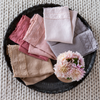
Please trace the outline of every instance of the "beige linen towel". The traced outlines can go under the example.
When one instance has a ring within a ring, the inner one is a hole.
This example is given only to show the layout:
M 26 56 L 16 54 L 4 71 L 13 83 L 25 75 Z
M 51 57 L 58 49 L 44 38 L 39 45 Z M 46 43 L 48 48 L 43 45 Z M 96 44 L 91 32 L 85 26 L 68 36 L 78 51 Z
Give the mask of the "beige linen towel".
M 13 77 L 17 77 L 22 78 L 22 79 L 26 85 L 31 85 L 36 83 L 45 79 L 51 75 L 53 74 L 53 69 L 50 59 L 49 61 L 45 61 L 38 59 L 35 58 L 27 55 L 23 53 L 18 50 L 19 49 L 19 45 L 8 45 L 8 53 L 11 61 L 11 65 L 13 70 Z

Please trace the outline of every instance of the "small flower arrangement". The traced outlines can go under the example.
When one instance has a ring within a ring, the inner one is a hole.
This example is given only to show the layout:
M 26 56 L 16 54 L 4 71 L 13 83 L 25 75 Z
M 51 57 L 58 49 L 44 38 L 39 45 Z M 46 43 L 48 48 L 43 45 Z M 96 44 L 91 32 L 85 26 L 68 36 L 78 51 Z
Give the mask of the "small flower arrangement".
M 85 67 L 84 63 L 84 59 L 80 53 L 76 52 L 68 51 L 69 52 L 65 52 L 61 54 L 57 57 L 57 62 L 54 66 L 54 70 L 57 77 L 60 78 L 58 77 L 63 78 L 68 80 L 77 81 L 78 81 L 83 78 L 85 73 L 84 68 Z

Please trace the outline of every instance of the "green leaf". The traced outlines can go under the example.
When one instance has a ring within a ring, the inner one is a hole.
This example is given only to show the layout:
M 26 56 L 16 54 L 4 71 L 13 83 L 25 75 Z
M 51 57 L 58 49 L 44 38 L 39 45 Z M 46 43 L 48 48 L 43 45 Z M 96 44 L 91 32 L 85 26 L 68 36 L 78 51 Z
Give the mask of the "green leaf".
M 72 58 L 74 59 L 74 62 L 77 66 L 78 62 L 78 58 Z
M 73 78 L 68 77 L 67 79 L 69 80 Z

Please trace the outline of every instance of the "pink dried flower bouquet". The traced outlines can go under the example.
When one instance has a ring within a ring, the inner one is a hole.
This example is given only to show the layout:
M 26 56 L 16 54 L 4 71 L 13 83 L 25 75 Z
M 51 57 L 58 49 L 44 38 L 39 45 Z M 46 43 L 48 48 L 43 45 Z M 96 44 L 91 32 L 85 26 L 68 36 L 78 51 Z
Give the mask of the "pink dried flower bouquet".
M 56 75 L 58 78 L 58 79 L 62 79 L 61 78 L 65 80 L 76 81 L 78 81 L 83 78 L 85 73 L 84 68 L 85 67 L 84 63 L 84 59 L 80 53 L 76 52 L 69 51 L 67 52 L 61 53 L 57 58 L 57 62 L 54 66 L 54 70 Z

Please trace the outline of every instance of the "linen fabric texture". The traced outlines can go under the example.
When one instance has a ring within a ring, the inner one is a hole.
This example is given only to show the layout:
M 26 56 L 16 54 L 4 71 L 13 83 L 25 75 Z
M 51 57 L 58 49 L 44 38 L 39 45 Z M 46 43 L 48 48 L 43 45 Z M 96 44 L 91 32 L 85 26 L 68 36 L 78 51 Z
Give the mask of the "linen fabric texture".
M 47 57 L 39 55 L 39 54 L 36 55 L 28 53 L 29 43 L 23 40 L 24 36 L 25 36 L 26 32 L 27 31 L 30 24 L 30 18 L 25 15 L 23 15 L 17 25 L 15 29 L 11 34 L 9 37 L 11 40 L 20 45 L 20 49 L 19 50 L 24 53 L 26 54 L 37 58 L 40 59 L 47 61 L 49 59 Z
M 54 71 L 53 72 L 53 67 L 49 58 L 49 61 L 45 61 L 38 59 L 35 58 L 27 55 L 19 51 L 19 45 L 9 45 L 7 46 L 8 48 L 8 53 L 10 58 L 11 64 L 13 71 L 13 77 L 18 77 L 22 79 L 26 85 L 32 85 L 45 79 L 51 75 L 52 75 Z
M 88 30 L 88 26 L 87 28 L 85 24 L 84 26 L 84 24 L 81 20 L 81 19 L 77 17 L 76 22 L 74 34 L 74 38 L 75 37 L 80 34 L 87 30 Z
M 30 18 L 25 15 L 23 15 L 17 25 L 15 29 L 11 34 L 9 37 L 11 40 L 20 45 L 24 44 L 25 41 L 23 39 L 24 35 L 25 35 L 28 28 L 30 24 Z
M 22 46 L 19 46 L 19 51 L 20 51 L 28 55 L 39 59 L 38 59 L 45 60 L 45 61 L 48 61 L 50 59 L 44 56 L 42 56 L 38 54 L 39 55 L 31 54 L 31 53 L 28 53 L 28 48 L 27 49 L 22 47 Z M 25 45 L 25 43 L 24 44 Z M 28 47 L 29 47 L 29 46 Z
M 56 42 L 57 43 L 49 42 L 48 43 L 50 46 L 52 50 L 56 56 L 56 57 L 61 53 L 65 52 L 66 50 L 66 53 L 69 49 L 70 50 L 74 52 L 78 51 L 76 52 L 78 52 L 83 56 L 84 56 L 93 52 L 96 50 L 97 50 L 97 43 L 95 39 L 91 30 L 89 29 L 86 31 L 85 31 L 82 33 L 78 35 L 74 38 L 73 44 L 62 43 Z
M 44 40 L 45 36 L 44 21 L 42 17 L 40 15 L 36 14 L 31 18 L 30 23 L 31 23 L 26 33 L 26 34 L 23 39 L 30 44 L 29 46 L 28 53 L 39 55 L 43 56 L 56 60 L 56 58 L 52 51 L 51 50 L 49 46 L 50 45 L 48 45 L 46 40 Z
M 73 42 L 74 32 L 75 26 L 77 15 L 77 11 L 69 11 L 68 7 L 54 7 L 52 8 L 44 8 L 43 11 L 44 9 L 43 15 L 44 19 L 45 33 L 45 40 L 49 41 L 53 41 L 67 43 L 72 44 Z

